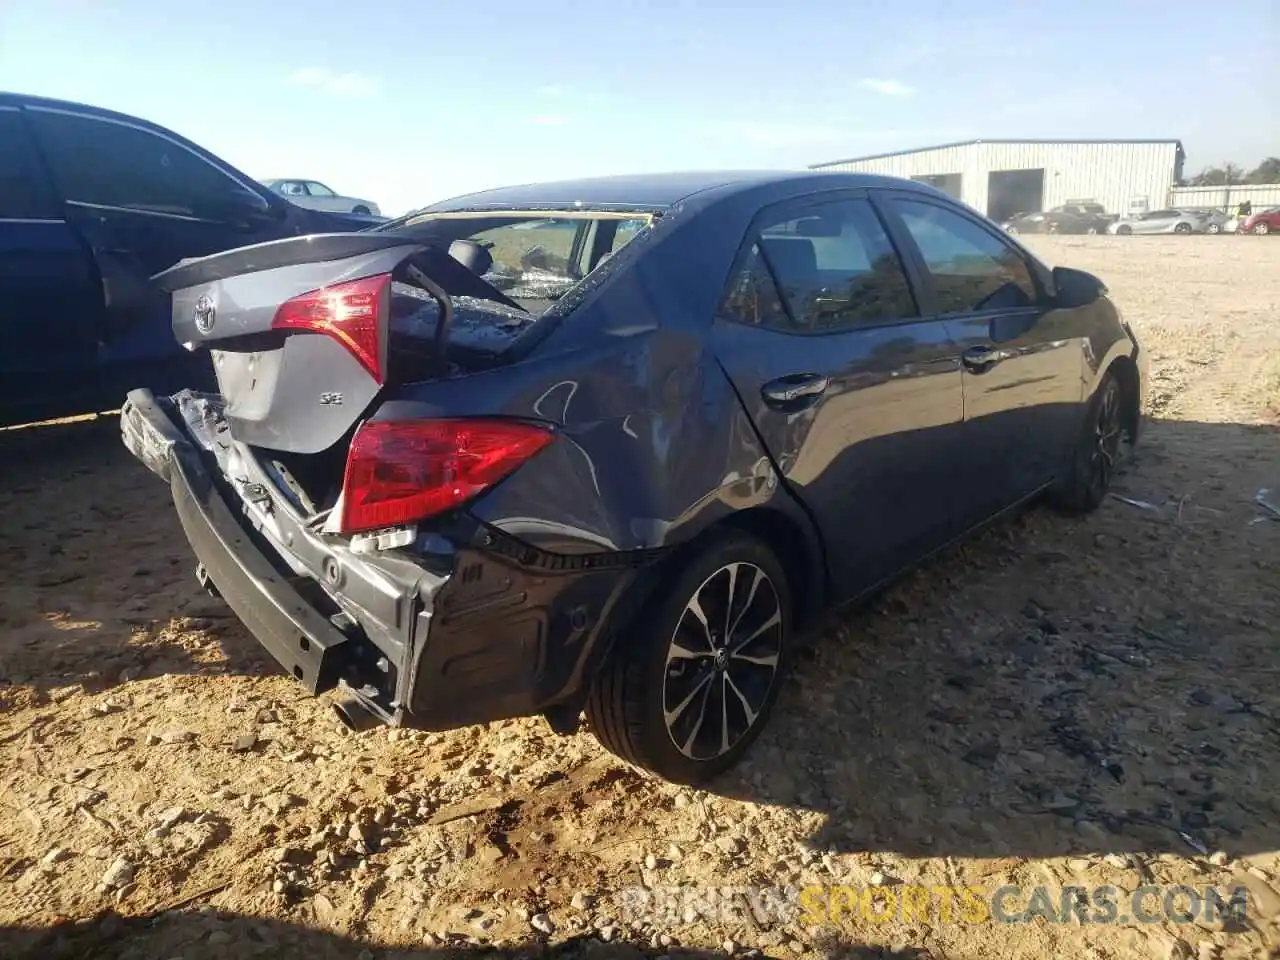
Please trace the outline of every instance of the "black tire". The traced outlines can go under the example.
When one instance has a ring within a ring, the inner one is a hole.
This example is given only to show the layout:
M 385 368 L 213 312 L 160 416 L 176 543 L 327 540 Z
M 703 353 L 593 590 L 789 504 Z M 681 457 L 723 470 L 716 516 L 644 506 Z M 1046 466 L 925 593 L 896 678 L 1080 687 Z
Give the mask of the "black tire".
M 1122 226 L 1118 227 L 1116 233 L 1123 236 L 1128 236 L 1132 234 L 1132 228 L 1126 224 Z
M 1267 235 L 1270 231 L 1269 224 L 1264 221 L 1258 223 L 1253 227 L 1252 232 L 1256 235 L 1262 236 Z
M 353 206 L 351 213 L 359 215 L 369 215 L 371 212 L 367 206 L 362 205 Z
M 636 618 L 635 627 L 619 637 L 611 656 L 594 683 L 586 705 L 588 726 L 603 746 L 623 760 L 671 782 L 697 785 L 735 765 L 766 724 L 789 667 L 792 623 L 791 595 L 782 567 L 771 551 L 757 539 L 735 531 L 716 538 L 669 576 L 644 616 Z M 724 604 L 733 571 L 735 605 Z M 696 598 L 706 620 L 699 620 L 691 609 Z M 707 728 L 706 717 L 719 712 L 719 721 Z M 741 645 L 739 654 L 731 654 L 735 641 Z M 728 719 L 729 736 L 719 732 Z M 701 716 L 689 712 L 701 707 Z M 743 643 L 754 631 L 756 638 Z
M 1187 223 L 1177 223 L 1174 228 L 1174 232 L 1178 234 L 1189 234 L 1193 231 L 1191 225 Z
M 1059 510 L 1070 515 L 1083 515 L 1093 512 L 1101 505 L 1109 490 L 1119 452 L 1123 430 L 1124 398 L 1120 383 L 1114 374 L 1108 370 L 1090 402 L 1081 435 L 1072 454 L 1065 476 L 1057 488 L 1052 491 L 1050 501 Z

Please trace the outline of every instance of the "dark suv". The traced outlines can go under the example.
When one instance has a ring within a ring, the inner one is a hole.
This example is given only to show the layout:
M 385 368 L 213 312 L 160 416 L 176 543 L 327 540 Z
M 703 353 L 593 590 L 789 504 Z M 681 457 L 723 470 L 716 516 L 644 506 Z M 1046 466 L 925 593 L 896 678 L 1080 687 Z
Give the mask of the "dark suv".
M 185 258 L 198 257 L 234 247 L 306 233 L 358 230 L 374 222 L 371 218 L 307 210 L 294 206 L 218 158 L 175 133 L 134 117 L 69 102 L 0 93 L 0 425 L 116 406 L 125 390 L 142 382 L 165 389 L 212 380 L 208 357 L 185 350 L 171 337 L 168 298 L 148 278 Z

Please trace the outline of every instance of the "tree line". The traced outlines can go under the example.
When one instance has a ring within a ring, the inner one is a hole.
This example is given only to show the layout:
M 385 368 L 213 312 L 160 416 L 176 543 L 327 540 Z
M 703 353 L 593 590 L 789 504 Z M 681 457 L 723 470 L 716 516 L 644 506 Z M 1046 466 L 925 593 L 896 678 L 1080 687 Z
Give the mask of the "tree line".
M 1268 157 L 1252 170 L 1247 172 L 1240 165 L 1228 162 L 1221 165 L 1208 167 L 1193 177 L 1179 181 L 1179 186 L 1222 186 L 1246 184 L 1280 184 L 1280 157 Z

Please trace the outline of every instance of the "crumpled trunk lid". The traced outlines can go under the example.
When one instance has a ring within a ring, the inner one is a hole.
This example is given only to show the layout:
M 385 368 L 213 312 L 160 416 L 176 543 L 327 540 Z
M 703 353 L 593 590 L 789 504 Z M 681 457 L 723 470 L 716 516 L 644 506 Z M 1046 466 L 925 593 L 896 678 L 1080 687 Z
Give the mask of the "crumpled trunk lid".
M 329 449 L 353 428 L 392 379 L 388 354 L 390 320 L 397 300 L 412 299 L 411 309 L 418 309 L 424 300 L 468 296 L 519 307 L 445 252 L 391 231 L 380 233 L 323 234 L 274 241 L 181 262 L 152 279 L 172 296 L 172 325 L 177 340 L 189 350 L 209 349 L 232 436 L 242 443 L 287 453 L 314 454 Z

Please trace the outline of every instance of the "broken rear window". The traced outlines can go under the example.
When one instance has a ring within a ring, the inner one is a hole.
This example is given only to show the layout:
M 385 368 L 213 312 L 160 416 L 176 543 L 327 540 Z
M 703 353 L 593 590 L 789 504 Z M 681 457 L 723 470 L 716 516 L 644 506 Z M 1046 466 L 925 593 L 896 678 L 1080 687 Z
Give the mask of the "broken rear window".
M 534 315 L 541 313 L 586 277 L 594 269 L 636 237 L 649 224 L 649 215 L 604 213 L 538 213 L 527 211 L 503 212 L 424 214 L 392 229 L 448 249 L 491 284 Z

